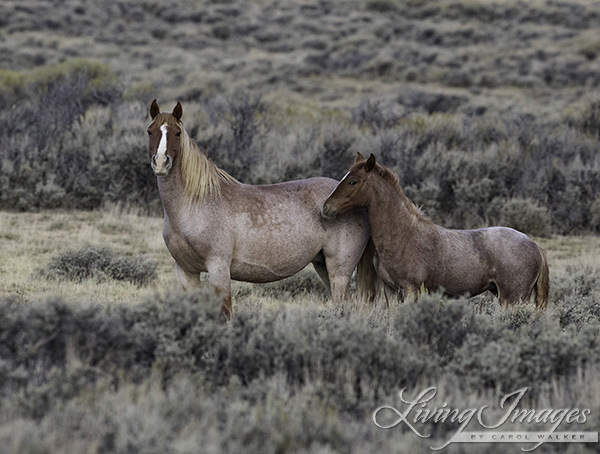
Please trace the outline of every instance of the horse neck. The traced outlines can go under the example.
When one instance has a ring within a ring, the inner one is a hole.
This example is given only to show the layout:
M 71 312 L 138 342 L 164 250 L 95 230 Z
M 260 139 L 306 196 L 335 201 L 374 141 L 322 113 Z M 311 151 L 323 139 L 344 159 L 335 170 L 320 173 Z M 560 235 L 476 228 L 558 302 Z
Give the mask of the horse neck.
M 395 244 L 408 241 L 415 235 L 426 232 L 432 224 L 420 214 L 401 189 L 386 181 L 378 181 L 371 185 L 371 193 L 370 202 L 367 208 L 373 239 L 376 245 L 393 239 Z
M 175 165 L 167 175 L 157 177 L 157 181 L 160 198 L 163 206 L 165 217 L 175 220 L 181 216 L 185 208 L 190 204 L 191 200 L 189 196 L 185 193 L 183 180 L 180 165 Z
M 220 199 L 232 197 L 232 193 L 239 184 L 235 179 L 215 168 L 218 188 L 213 187 L 212 191 L 207 190 L 205 193 L 190 193 L 186 188 L 186 182 L 183 175 L 181 160 L 179 158 L 167 176 L 158 177 L 158 188 L 165 215 L 175 222 L 177 220 L 184 221 L 191 215 L 197 216 L 201 211 L 212 210 L 219 207 L 221 203 L 214 203 Z

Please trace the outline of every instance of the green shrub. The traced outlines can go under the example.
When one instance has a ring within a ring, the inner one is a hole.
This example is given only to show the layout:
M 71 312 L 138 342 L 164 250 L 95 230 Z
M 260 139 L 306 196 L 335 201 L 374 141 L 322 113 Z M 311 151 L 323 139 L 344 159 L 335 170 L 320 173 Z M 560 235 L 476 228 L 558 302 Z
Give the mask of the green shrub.
M 521 199 L 515 198 L 504 201 L 498 214 L 498 219 L 497 224 L 510 227 L 532 236 L 548 236 L 551 230 L 551 221 L 546 209 L 542 207 L 536 202 L 530 199 Z
M 585 133 L 592 135 L 595 139 L 600 139 L 600 99 L 594 99 L 585 106 L 577 118 L 570 120 Z
M 341 179 L 348 170 L 354 161 L 355 155 L 350 149 L 356 139 L 356 137 L 352 130 L 348 126 L 337 123 L 331 123 L 324 126 L 322 131 L 323 137 L 323 148 L 320 157 L 320 172 L 322 176 L 337 179 Z
M 563 297 L 556 307 L 557 316 L 561 327 L 565 328 L 573 325 L 576 329 L 580 330 L 595 323 L 600 323 L 600 300 L 596 297 L 582 297 L 574 293 Z
M 474 388 L 497 388 L 504 392 L 526 386 L 531 388 L 533 394 L 540 391 L 538 385 L 558 377 L 576 373 L 587 361 L 588 343 L 587 338 L 594 332 L 583 332 L 576 336 L 574 330 L 567 332 L 562 331 L 557 323 L 551 322 L 546 318 L 540 318 L 534 322 L 523 325 L 515 331 L 505 329 L 492 339 L 471 335 L 457 353 L 456 360 L 451 367 L 456 373 L 463 376 L 468 386 Z
M 393 112 L 392 108 L 389 104 L 385 106 L 383 102 L 378 100 L 374 101 L 368 98 L 363 98 L 358 107 L 353 112 L 353 120 L 361 127 L 364 125 L 371 129 L 371 133 L 375 134 L 382 129 L 393 127 L 399 120 L 399 116 Z
M 91 107 L 100 105 L 109 106 L 121 100 L 121 91 L 111 71 L 102 64 L 85 60 L 70 60 L 62 64 L 43 67 L 14 78 L 16 82 L 11 86 L 12 91 L 3 93 L 8 103 L 16 103 L 13 108 L 0 112 L 0 119 L 6 126 L 0 133 L 0 160 L 4 174 L 0 208 L 23 209 L 69 207 L 92 208 L 98 206 L 101 198 L 99 189 L 89 184 L 92 164 L 95 156 L 85 143 L 78 147 L 71 145 L 83 139 L 74 134 L 74 126 Z M 18 195 L 21 190 L 27 192 L 29 196 Z
M 366 8 L 369 10 L 380 13 L 387 13 L 396 11 L 397 7 L 395 3 L 389 0 L 369 0 L 366 4 Z
M 440 364 L 452 361 L 455 350 L 461 347 L 476 321 L 475 314 L 471 303 L 463 300 L 448 302 L 443 300 L 441 296 L 433 294 L 420 296 L 417 304 L 406 304 L 401 307 L 394 321 L 394 326 L 399 334 L 413 344 L 425 349 L 431 355 L 435 355 Z
M 563 120 L 540 118 L 514 109 L 477 111 L 471 95 L 404 87 L 395 99 L 364 98 L 350 111 L 318 109 L 307 114 L 274 101 L 271 106 L 251 87 L 228 96 L 219 94 L 198 104 L 190 103 L 185 119 L 188 132 L 220 167 L 247 184 L 261 184 L 317 176 L 342 177 L 354 160 L 355 152 L 375 153 L 380 161 L 396 170 L 408 195 L 430 212 L 435 221 L 447 227 L 472 228 L 492 224 L 506 224 L 534 235 L 598 230 L 597 195 L 600 191 L 600 175 L 596 163 L 597 138 L 592 126 L 596 108 L 593 101 Z M 145 134 L 147 104 L 125 102 L 108 66 L 84 60 L 72 60 L 60 65 L 42 67 L 29 74 L 8 71 L 0 74 L 0 94 L 10 102 L 26 97 L 12 109 L 0 112 L 0 119 L 8 126 L 0 131 L 0 209 L 78 208 L 91 209 L 116 201 L 141 206 L 148 211 L 160 212 L 156 180 L 148 164 Z
M 156 264 L 139 259 L 132 259 L 124 257 L 117 257 L 108 249 L 88 246 L 81 249 L 62 252 L 57 256 L 53 257 L 45 268 L 40 269 L 37 273 L 46 279 L 61 280 L 68 280 L 79 282 L 88 279 L 99 281 L 110 279 L 122 281 L 127 281 L 140 286 L 147 284 L 156 277 Z
M 590 208 L 590 212 L 591 222 L 590 220 L 592 230 L 596 232 L 600 232 L 600 197 L 596 197 L 592 203 Z
M 240 90 L 229 97 L 223 102 L 212 105 L 216 108 L 212 114 L 215 120 L 221 122 L 229 128 L 228 134 L 223 139 L 224 150 L 220 151 L 224 156 L 222 167 L 241 181 L 248 182 L 253 181 L 251 168 L 258 164 L 259 159 L 257 150 L 259 130 L 264 120 L 264 115 L 266 108 L 261 95 Z

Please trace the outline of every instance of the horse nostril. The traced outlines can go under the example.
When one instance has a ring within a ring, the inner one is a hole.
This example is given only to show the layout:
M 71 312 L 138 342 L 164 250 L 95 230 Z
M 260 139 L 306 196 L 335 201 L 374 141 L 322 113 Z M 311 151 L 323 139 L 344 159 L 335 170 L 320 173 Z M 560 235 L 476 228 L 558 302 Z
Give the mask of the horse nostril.
M 156 164 L 156 155 L 153 155 L 151 159 L 151 161 L 155 166 Z

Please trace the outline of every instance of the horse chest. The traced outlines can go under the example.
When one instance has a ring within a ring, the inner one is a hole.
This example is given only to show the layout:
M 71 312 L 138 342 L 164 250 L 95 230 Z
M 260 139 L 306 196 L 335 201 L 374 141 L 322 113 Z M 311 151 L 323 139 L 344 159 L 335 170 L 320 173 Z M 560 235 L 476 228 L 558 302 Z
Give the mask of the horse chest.
M 171 230 L 163 232 L 163 237 L 168 250 L 177 263 L 185 270 L 191 273 L 207 272 L 206 261 L 209 251 L 209 244 L 208 240 L 203 240 L 201 235 L 194 234 L 190 232 L 184 232 Z

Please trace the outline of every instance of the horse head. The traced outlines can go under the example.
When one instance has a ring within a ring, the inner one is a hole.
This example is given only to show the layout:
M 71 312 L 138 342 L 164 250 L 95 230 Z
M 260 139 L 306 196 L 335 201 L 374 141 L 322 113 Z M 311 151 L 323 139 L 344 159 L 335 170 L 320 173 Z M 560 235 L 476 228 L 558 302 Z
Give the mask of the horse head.
M 377 165 L 375 157 L 372 153 L 369 158 L 365 159 L 361 153 L 357 153 L 357 158 L 347 174 L 342 179 L 324 203 L 322 210 L 322 216 L 326 219 L 331 219 L 338 215 L 341 215 L 353 209 L 366 207 L 369 203 L 370 199 L 370 192 L 366 186 L 371 172 Z
M 150 106 L 150 113 L 152 121 L 148 128 L 147 132 L 149 136 L 149 154 L 153 171 L 158 176 L 166 176 L 172 168 L 173 164 L 178 157 L 181 151 L 181 137 L 183 130 L 183 126 L 180 120 L 183 112 L 181 104 L 179 101 L 171 113 L 160 113 L 160 109 L 155 99 Z

